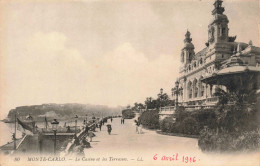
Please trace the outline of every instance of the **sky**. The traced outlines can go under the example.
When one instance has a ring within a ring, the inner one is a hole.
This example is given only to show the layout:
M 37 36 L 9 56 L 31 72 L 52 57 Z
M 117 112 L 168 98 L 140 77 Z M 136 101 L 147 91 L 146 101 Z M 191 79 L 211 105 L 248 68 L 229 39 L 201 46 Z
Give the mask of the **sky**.
M 1 23 L 0 32 L 1 52 L 0 81 L 1 86 L 0 107 L 2 116 L 6 115 L 9 110 L 18 106 L 48 103 L 83 103 L 113 106 L 124 106 L 128 104 L 133 105 L 134 102 L 144 102 L 145 98 L 150 96 L 155 98 L 161 88 L 170 95 L 170 90 L 177 78 L 180 65 L 180 53 L 183 46 L 184 35 L 188 29 L 191 33 L 196 53 L 204 48 L 207 40 L 207 33 L 208 23 L 212 20 L 213 0 L 190 0 L 180 1 L 174 0 L 130 1 L 101 1 L 97 0 L 81 1 L 38 1 L 6 1 L 0 0 L 0 19 Z M 238 35 L 236 41 L 247 42 L 252 40 L 254 45 L 259 46 L 259 0 L 224 0 L 225 13 L 229 19 L 230 36 Z

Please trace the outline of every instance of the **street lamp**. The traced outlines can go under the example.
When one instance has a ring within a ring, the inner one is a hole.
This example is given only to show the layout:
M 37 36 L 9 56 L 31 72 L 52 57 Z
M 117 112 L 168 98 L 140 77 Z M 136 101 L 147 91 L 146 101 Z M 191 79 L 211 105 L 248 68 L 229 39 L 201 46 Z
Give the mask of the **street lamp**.
M 87 123 L 87 114 L 85 115 L 86 117 L 83 122 L 84 127 Z
M 160 90 L 160 94 L 162 95 L 163 91 L 162 87 Z
M 77 122 L 78 116 L 76 114 L 74 118 L 75 118 L 75 136 L 77 133 Z
M 53 133 L 54 131 L 54 154 L 56 154 L 56 134 L 59 122 L 55 119 L 51 122 Z
M 159 96 L 160 98 L 160 108 L 161 110 L 161 105 L 163 92 L 163 87 L 162 89 L 161 87 Z
M 178 104 L 178 97 L 181 92 L 182 92 L 183 88 L 181 88 L 183 87 L 179 88 L 179 82 L 177 81 L 175 82 L 175 86 L 176 87 L 172 88 L 172 96 L 176 95 L 176 103 L 175 101 L 176 108 L 177 110 Z

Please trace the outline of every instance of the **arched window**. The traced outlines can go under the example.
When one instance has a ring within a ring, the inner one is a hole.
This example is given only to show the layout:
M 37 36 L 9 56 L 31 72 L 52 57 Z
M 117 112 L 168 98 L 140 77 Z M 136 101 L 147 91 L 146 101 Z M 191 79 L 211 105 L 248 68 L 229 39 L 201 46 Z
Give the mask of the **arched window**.
M 193 82 L 194 94 L 194 98 L 198 97 L 198 85 L 197 80 L 196 78 Z
M 222 28 L 222 36 L 225 36 L 226 32 L 226 28 Z
M 203 84 L 201 87 L 201 95 L 203 98 L 204 95 L 204 93 L 205 89 L 204 91 L 205 88 Z
M 199 81 L 199 86 L 198 84 L 199 88 L 199 97 L 205 96 L 204 95 L 204 86 L 201 80 L 203 79 L 203 76 L 200 76 Z
M 188 94 L 188 98 L 192 98 L 192 94 L 193 90 L 192 92 L 193 87 L 192 89 L 192 84 L 190 80 L 188 83 L 187 90 Z

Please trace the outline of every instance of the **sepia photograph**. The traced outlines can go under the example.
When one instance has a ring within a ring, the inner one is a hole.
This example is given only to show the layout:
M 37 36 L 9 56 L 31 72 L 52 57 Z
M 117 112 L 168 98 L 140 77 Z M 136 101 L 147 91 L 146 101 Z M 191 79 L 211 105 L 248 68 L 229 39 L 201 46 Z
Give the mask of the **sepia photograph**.
M 259 166 L 260 162 L 260 14 L 259 0 L 85 0 L 0 0 L 0 166 L 139 166 Z

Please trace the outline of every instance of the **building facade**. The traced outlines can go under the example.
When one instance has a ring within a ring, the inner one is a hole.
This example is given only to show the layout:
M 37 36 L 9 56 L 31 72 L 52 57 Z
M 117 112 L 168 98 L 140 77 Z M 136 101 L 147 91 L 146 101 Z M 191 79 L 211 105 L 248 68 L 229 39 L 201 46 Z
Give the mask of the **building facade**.
M 212 12 L 212 19 L 208 26 L 208 40 L 205 44 L 205 48 L 195 54 L 194 48 L 195 48 L 192 42 L 191 33 L 187 30 L 184 40 L 184 46 L 181 51 L 181 65 L 179 71 L 179 76 L 178 80 L 180 88 L 183 90 L 178 94 L 178 104 L 191 109 L 217 105 L 218 98 L 214 96 L 215 88 L 218 87 L 226 90 L 225 83 L 221 83 L 220 77 L 215 77 L 220 75 L 224 78 L 231 79 L 230 74 L 235 73 L 241 74 L 247 71 L 253 72 L 259 75 L 260 71 L 260 48 L 253 45 L 251 41 L 247 43 L 241 42 L 236 42 L 236 36 L 229 36 L 229 22 L 228 18 L 224 13 L 225 9 L 222 5 L 223 0 L 216 0 L 214 3 L 214 8 Z M 169 108 L 162 108 L 159 115 L 164 115 L 164 111 L 169 112 Z M 175 109 L 171 108 L 172 112 Z
M 236 36 L 229 36 L 228 17 L 224 13 L 225 9 L 222 6 L 222 0 L 216 0 L 214 4 L 214 8 L 212 12 L 213 18 L 208 26 L 208 41 L 205 48 L 195 54 L 194 50 L 194 46 L 192 43 L 191 33 L 187 30 L 184 41 L 184 46 L 181 52 L 181 65 L 179 73 L 179 82 L 183 90 L 179 97 L 179 102 L 185 106 L 194 105 L 213 105 L 217 102 L 217 98 L 213 95 L 217 86 L 224 89 L 227 87 L 221 85 L 203 83 L 203 78 L 213 76 L 221 70 L 233 66 L 239 66 L 244 67 L 251 66 L 252 70 L 259 71 L 260 55 L 260 48 L 253 46 L 252 42 L 247 43 L 239 42 L 235 42 Z M 231 72 L 235 72 L 235 70 Z

